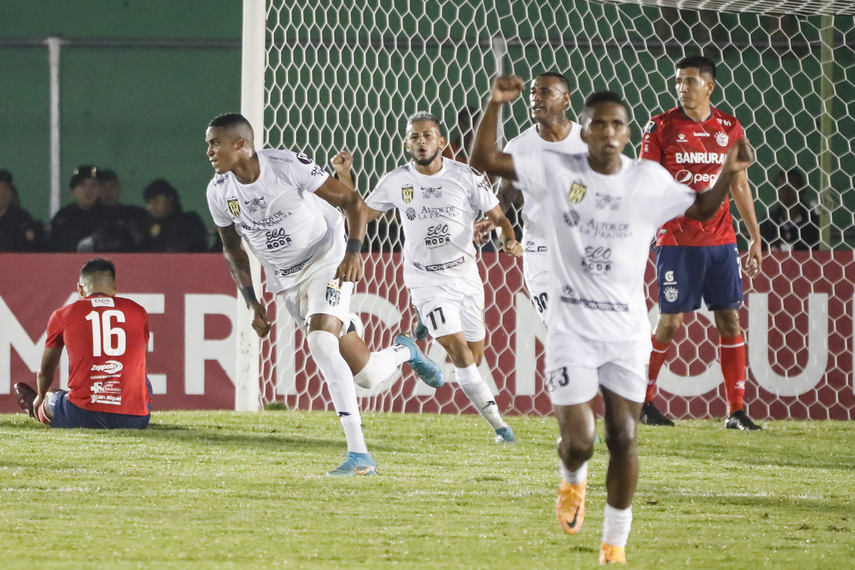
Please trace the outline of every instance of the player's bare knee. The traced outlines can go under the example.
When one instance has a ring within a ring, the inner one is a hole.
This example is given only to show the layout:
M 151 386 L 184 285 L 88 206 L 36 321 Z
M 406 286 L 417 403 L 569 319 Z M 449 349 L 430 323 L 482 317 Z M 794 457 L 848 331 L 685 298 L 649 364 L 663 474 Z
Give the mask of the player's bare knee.
M 576 434 L 569 436 L 563 436 L 559 442 L 558 447 L 558 455 L 568 468 L 576 469 L 593 456 L 594 448 L 594 437 L 588 437 L 584 434 Z
M 676 314 L 661 314 L 654 335 L 659 342 L 668 343 L 672 340 L 682 326 L 683 318 L 683 314 L 680 313 Z
M 629 421 L 611 425 L 606 424 L 605 437 L 607 446 L 611 456 L 616 457 L 627 456 L 635 454 L 637 438 L 637 430 L 635 422 Z
M 714 315 L 715 323 L 720 335 L 724 337 L 735 337 L 741 333 L 741 326 L 739 318 L 739 314 L 737 310 L 722 310 L 718 311 L 714 311 Z

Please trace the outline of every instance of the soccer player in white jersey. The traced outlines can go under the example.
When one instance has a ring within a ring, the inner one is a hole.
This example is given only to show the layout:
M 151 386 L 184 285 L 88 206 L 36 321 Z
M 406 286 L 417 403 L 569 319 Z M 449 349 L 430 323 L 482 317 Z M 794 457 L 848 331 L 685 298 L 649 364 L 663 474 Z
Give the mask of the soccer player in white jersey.
M 535 124 L 507 143 L 504 149 L 505 154 L 533 154 L 545 151 L 550 151 L 574 154 L 587 152 L 587 146 L 581 139 L 581 126 L 568 118 L 567 113 L 571 99 L 568 79 L 558 72 L 545 72 L 535 77 L 529 91 L 530 117 Z M 527 190 L 516 181 L 503 179 L 499 191 L 499 199 L 505 212 L 512 206 L 521 209 L 523 224 L 523 267 L 525 283 L 531 299 L 544 323 L 548 304 L 549 268 L 547 248 L 541 225 L 536 222 L 540 214 L 538 203 L 527 198 Z M 488 220 L 476 223 L 476 236 L 492 228 Z
M 441 157 L 447 140 L 441 134 L 439 120 L 429 113 L 420 112 L 409 117 L 404 142 L 413 160 L 386 174 L 366 200 L 369 209 L 368 220 L 376 219 L 391 209 L 398 209 L 406 238 L 404 244 L 404 281 L 410 291 L 411 300 L 431 334 L 449 354 L 454 365 L 457 381 L 469 399 L 494 430 L 499 443 L 515 443 L 514 431 L 502 420 L 491 390 L 478 371 L 485 350 L 484 291 L 476 260 L 476 250 L 472 242 L 475 219 L 483 212 L 495 226 L 503 230 L 505 251 L 519 258 L 522 251 L 487 179 L 465 164 Z M 332 162 L 343 183 L 353 186 L 348 160 L 343 162 L 341 153 Z
M 208 205 L 222 239 L 225 260 L 253 315 L 253 328 L 261 338 L 268 334 L 271 326 L 264 307 L 257 299 L 252 283 L 248 256 L 240 244 L 243 237 L 266 271 L 268 292 L 282 295 L 286 307 L 306 335 L 310 351 L 325 380 L 346 435 L 348 451 L 345 461 L 331 475 L 376 474 L 376 464 L 366 448 L 354 385 L 354 371 L 359 385 L 372 386 L 388 378 L 402 362 L 408 361 L 424 381 L 435 388 L 444 383 L 440 369 L 425 357 L 412 342 L 410 346 L 396 344 L 378 353 L 371 353 L 354 332 L 339 339 L 343 323 L 350 323 L 349 306 L 354 283 L 363 276 L 363 262 L 360 251 L 366 227 L 367 208 L 359 195 L 333 178 L 304 154 L 285 150 L 254 150 L 252 126 L 240 114 L 225 114 L 212 120 L 206 132 L 209 159 L 216 173 L 207 190 Z M 341 208 L 347 218 L 349 239 L 345 242 L 344 219 L 336 207 Z
M 731 180 L 754 161 L 750 146 L 741 139 L 727 155 L 718 179 L 712 189 L 699 193 L 675 181 L 662 166 L 651 161 L 633 161 L 622 154 L 630 135 L 627 109 L 617 94 L 599 91 L 587 99 L 582 116 L 582 138 L 588 145 L 588 154 L 569 155 L 548 150 L 535 155 L 502 153 L 496 145 L 498 115 L 501 105 L 516 98 L 524 88 L 521 78 L 505 76 L 498 79 L 475 137 L 471 163 L 486 172 L 519 181 L 542 208 L 538 222 L 543 224 L 552 270 L 546 358 L 547 386 L 561 433 L 559 448 L 562 476 L 556 509 L 560 525 L 567 534 L 577 534 L 584 518 L 588 458 L 592 457 L 595 434 L 594 398 L 601 389 L 605 407 L 606 441 L 611 455 L 606 479 L 607 495 L 600 563 L 626 562 L 625 548 L 632 522 L 631 504 L 638 477 L 637 426 L 646 389 L 645 363 L 650 352 L 650 328 L 643 285 L 650 244 L 661 224 L 680 214 L 699 221 L 711 218 L 729 191 Z

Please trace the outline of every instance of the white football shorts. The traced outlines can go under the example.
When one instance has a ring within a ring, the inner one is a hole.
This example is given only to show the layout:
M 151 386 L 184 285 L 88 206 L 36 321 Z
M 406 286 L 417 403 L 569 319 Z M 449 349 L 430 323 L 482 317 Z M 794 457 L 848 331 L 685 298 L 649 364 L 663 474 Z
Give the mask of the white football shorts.
M 588 339 L 572 333 L 554 333 L 550 329 L 547 340 L 546 383 L 553 405 L 567 406 L 589 402 L 596 396 L 601 386 L 632 402 L 642 403 L 645 399 L 647 383 L 646 370 L 652 346 L 649 338 L 625 341 L 603 341 Z
M 334 277 L 342 259 L 341 252 L 337 247 L 326 251 L 306 269 L 305 277 L 298 285 L 285 289 L 280 293 L 283 303 L 303 333 L 307 333 L 307 324 L 310 317 L 316 314 L 327 314 L 338 318 L 346 328 L 350 322 L 350 305 L 354 284 L 350 282 L 340 282 Z
M 546 311 L 548 307 L 548 291 L 550 280 L 548 253 L 537 253 L 525 252 L 523 255 L 523 268 L 525 284 L 532 302 L 536 308 L 542 321 L 546 323 Z
M 432 337 L 437 338 L 462 332 L 467 342 L 477 342 L 487 337 L 484 319 L 484 308 L 485 302 L 483 284 L 480 280 L 449 279 L 449 285 L 419 287 L 410 289 L 411 300 Z

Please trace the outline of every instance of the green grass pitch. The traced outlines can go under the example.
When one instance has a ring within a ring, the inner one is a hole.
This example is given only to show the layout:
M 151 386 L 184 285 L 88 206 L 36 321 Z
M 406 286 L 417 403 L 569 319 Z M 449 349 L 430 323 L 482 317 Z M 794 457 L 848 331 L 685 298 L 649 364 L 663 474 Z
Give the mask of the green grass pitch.
M 521 444 L 496 446 L 484 422 L 475 416 L 364 414 L 365 432 L 382 476 L 333 478 L 323 474 L 340 463 L 344 452 L 343 433 L 335 414 L 270 411 L 261 413 L 199 412 L 155 413 L 151 427 L 145 432 L 51 431 L 20 414 L 0 417 L 0 569 L 202 568 L 245 569 L 285 568 L 328 569 L 374 568 L 463 569 L 580 569 L 596 567 L 602 524 L 606 446 L 599 443 L 590 466 L 587 518 L 579 536 L 564 536 L 554 520 L 554 499 L 558 480 L 555 421 L 551 418 L 510 417 Z M 710 568 L 855 569 L 855 439 L 850 422 L 767 422 L 763 432 L 741 433 L 724 430 L 721 421 L 685 421 L 674 428 L 640 428 L 641 477 L 634 503 L 634 524 L 627 550 L 630 568 Z

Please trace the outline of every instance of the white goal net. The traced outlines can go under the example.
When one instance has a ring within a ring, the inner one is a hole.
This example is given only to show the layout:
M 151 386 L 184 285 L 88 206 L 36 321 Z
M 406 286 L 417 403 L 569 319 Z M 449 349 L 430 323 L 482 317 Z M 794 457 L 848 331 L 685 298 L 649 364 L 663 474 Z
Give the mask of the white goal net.
M 300 150 L 324 165 L 341 148 L 354 153 L 357 187 L 364 196 L 384 173 L 406 161 L 402 140 L 407 115 L 422 109 L 440 117 L 454 153 L 465 161 L 473 114 L 477 114 L 497 72 L 512 72 L 527 80 L 544 71 L 561 71 L 575 84 L 571 109 L 580 109 L 588 93 L 608 88 L 623 94 L 632 109 L 632 139 L 625 153 L 636 157 L 642 129 L 649 118 L 675 106 L 674 63 L 683 56 L 704 54 L 720 64 L 712 104 L 739 118 L 759 157 L 749 172 L 760 222 L 780 221 L 767 229 L 770 246 L 760 277 L 745 281 L 746 303 L 740 317 L 747 332 L 749 367 L 746 399 L 752 418 L 851 418 L 855 399 L 852 382 L 853 276 L 851 239 L 855 238 L 855 27 L 851 2 L 744 1 L 538 2 L 451 0 L 349 4 L 327 0 L 304 3 L 267 0 L 264 84 L 264 145 Z M 524 289 L 520 263 L 486 248 L 479 260 L 486 290 L 487 350 L 481 372 L 490 382 L 504 413 L 550 413 L 543 385 L 543 327 Z M 684 327 L 660 376 L 658 405 L 677 418 L 723 416 L 725 407 L 721 372 L 717 360 L 717 336 L 709 311 L 699 311 Z M 366 248 L 366 276 L 358 286 L 352 306 L 366 324 L 366 340 L 373 349 L 385 348 L 399 330 L 411 330 L 414 317 L 401 276 L 401 235 L 395 219 L 385 219 L 370 227 Z M 271 337 L 260 345 L 261 402 L 283 401 L 290 409 L 332 409 L 331 401 L 294 323 L 269 295 L 264 296 L 276 321 Z M 391 411 L 475 412 L 453 382 L 436 392 L 418 383 L 406 365 L 401 374 L 368 393 L 361 391 L 363 409 Z M 801 173 L 800 201 L 815 231 L 804 230 L 781 201 L 783 184 L 796 185 Z M 503 134 L 508 140 L 529 126 L 525 97 L 504 111 Z M 650 263 L 648 278 L 651 323 L 657 318 L 654 269 Z M 423 348 L 455 378 L 440 346 L 431 342 Z M 740 250 L 746 249 L 744 225 L 738 224 Z

